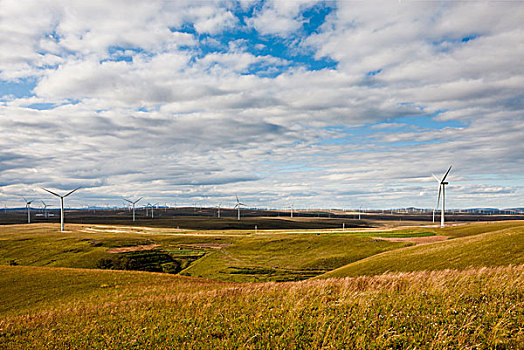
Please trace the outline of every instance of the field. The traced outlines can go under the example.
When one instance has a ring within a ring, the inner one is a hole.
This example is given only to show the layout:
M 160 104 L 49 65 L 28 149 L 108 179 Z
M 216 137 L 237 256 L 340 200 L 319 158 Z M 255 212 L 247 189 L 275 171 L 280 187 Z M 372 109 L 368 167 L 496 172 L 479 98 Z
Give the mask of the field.
M 514 267 L 473 269 L 460 271 L 420 272 L 406 274 L 287 283 L 241 284 L 224 283 L 152 273 L 40 268 L 36 267 L 2 267 L 0 293 L 12 295 L 9 303 L 18 307 L 3 312 L 0 327 L 0 347 L 5 349 L 38 348 L 106 349 L 177 348 L 269 348 L 276 349 L 299 348 L 406 348 L 461 349 L 476 348 L 519 349 L 524 342 L 523 317 L 523 290 L 524 267 Z M 13 293 L 13 281 L 22 286 Z
M 59 232 L 56 224 L 43 223 L 0 226 L 0 348 L 12 349 L 25 348 L 167 348 L 355 348 L 370 349 L 393 348 L 470 349 L 479 348 L 518 349 L 524 347 L 524 221 L 467 224 L 442 228 L 431 226 L 405 226 L 362 222 L 362 228 L 303 228 L 304 218 L 295 229 L 205 229 L 89 224 L 67 224 L 67 232 Z
M 494 231 L 477 234 L 467 235 L 466 230 L 458 230 L 457 235 L 462 237 L 437 244 L 421 245 L 383 253 L 366 258 L 329 272 L 319 277 L 324 278 L 382 274 L 388 272 L 406 272 L 426 270 L 438 270 L 450 268 L 457 269 L 463 269 L 474 266 L 503 266 L 511 264 L 524 264 L 524 225 L 508 227 L 504 225 L 492 225 L 496 226 Z M 471 227 L 469 232 L 482 232 L 481 227 Z
M 25 225 L 0 226 L 0 258 L 5 264 L 18 265 L 64 267 L 126 269 L 159 272 L 172 272 L 229 281 L 281 281 L 300 280 L 318 275 L 371 255 L 411 244 L 406 242 L 391 242 L 373 239 L 370 235 L 386 235 L 379 232 L 345 233 L 341 231 L 298 230 L 293 235 L 281 230 L 259 231 L 256 235 L 252 231 L 230 230 L 199 231 L 121 226 L 85 225 L 69 224 L 67 232 L 60 233 L 54 224 L 31 224 Z M 115 248 L 127 248 L 136 249 L 115 254 Z M 411 231 L 399 234 L 412 236 Z M 139 250 L 135 247 L 152 248 L 147 250 Z M 399 235 L 398 231 L 392 231 L 391 235 Z

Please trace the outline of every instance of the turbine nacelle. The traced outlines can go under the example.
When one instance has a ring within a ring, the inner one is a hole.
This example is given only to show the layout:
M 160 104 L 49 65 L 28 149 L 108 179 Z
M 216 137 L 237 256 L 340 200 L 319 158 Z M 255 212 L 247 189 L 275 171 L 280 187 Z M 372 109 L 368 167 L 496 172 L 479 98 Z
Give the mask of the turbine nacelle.
M 47 189 L 43 188 L 42 189 L 50 193 L 55 196 L 60 198 L 60 202 L 61 218 L 61 231 L 64 231 L 64 206 L 63 201 L 65 197 L 67 197 L 82 187 L 79 187 L 69 192 L 64 195 L 61 195 Z

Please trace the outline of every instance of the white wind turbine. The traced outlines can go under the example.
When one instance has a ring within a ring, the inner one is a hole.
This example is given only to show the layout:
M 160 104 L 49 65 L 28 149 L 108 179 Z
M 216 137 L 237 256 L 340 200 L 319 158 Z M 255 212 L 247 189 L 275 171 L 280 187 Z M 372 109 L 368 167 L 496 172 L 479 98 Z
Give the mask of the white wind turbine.
M 136 203 L 140 201 L 143 197 L 141 197 L 135 201 L 132 201 L 124 198 L 124 200 L 128 202 L 132 205 L 133 221 L 134 223 L 135 221 L 135 207 Z
M 47 208 L 47 204 L 42 200 L 41 201 L 44 207 L 44 217 L 47 218 L 48 218 Z
M 437 181 L 439 185 L 438 197 L 437 202 L 436 208 L 435 210 L 438 208 L 440 200 L 441 194 L 442 192 L 442 198 L 441 219 L 441 227 L 445 227 L 445 185 L 449 184 L 445 180 L 449 173 L 452 167 L 451 165 L 441 180 L 436 176 L 432 173 L 433 176 Z M 434 210 L 433 212 L 433 223 L 434 221 L 434 216 L 435 212 Z
M 58 194 L 44 188 L 41 188 L 44 190 L 60 198 L 61 219 L 61 231 L 64 231 L 64 198 L 70 195 L 74 192 L 78 190 L 81 187 L 79 187 L 75 189 L 62 196 Z
M 290 217 L 293 218 L 294 208 L 294 204 L 291 204 L 290 207 Z
M 217 207 L 217 217 L 220 218 L 221 216 L 220 210 L 221 208 L 221 204 L 223 203 L 219 203 Z
M 26 206 L 28 218 L 28 223 L 32 222 L 29 220 L 31 219 L 30 216 L 30 208 L 31 210 L 30 206 L 33 201 L 34 200 L 28 201 L 24 198 L 25 203 L 26 201 Z
M 156 205 L 157 207 L 159 203 L 156 203 L 151 205 L 150 203 L 151 209 L 151 218 L 154 218 L 154 208 Z
M 246 206 L 246 205 L 240 202 L 238 198 L 238 196 L 236 196 L 236 198 L 237 204 L 233 207 L 236 208 L 238 212 L 237 218 L 239 221 L 241 217 L 240 214 L 240 207 L 242 206 Z

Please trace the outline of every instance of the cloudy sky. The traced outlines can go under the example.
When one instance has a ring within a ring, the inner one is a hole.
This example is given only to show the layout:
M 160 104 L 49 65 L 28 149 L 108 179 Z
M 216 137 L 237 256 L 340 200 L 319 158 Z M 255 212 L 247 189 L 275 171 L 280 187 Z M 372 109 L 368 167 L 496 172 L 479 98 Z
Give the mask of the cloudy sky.
M 430 174 L 442 175 L 451 164 L 447 197 L 448 207 L 524 207 L 524 3 L 508 1 L 456 2 L 420 1 L 167 1 L 91 1 L 0 0 L 0 205 L 23 206 L 23 198 L 50 199 L 39 187 L 65 192 L 79 186 L 83 189 L 69 198 L 70 205 L 121 205 L 123 197 L 144 197 L 144 201 L 182 205 L 233 205 L 236 193 L 247 206 L 347 208 L 435 207 L 437 184 Z

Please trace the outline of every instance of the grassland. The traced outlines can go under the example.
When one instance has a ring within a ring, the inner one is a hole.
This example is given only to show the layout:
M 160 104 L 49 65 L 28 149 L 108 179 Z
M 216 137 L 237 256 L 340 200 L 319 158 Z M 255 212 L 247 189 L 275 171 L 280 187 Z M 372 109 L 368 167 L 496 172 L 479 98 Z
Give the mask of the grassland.
M 404 272 L 428 270 L 457 269 L 464 269 L 469 267 L 492 266 L 506 266 L 510 264 L 524 264 L 524 222 L 513 222 L 510 226 L 506 223 L 498 224 L 478 224 L 455 228 L 446 228 L 442 232 L 459 237 L 451 240 L 424 245 L 414 246 L 390 251 L 365 258 L 329 272 L 318 278 L 345 277 L 368 275 L 375 275 L 390 272 Z
M 0 267 L 0 288 L 3 304 L 0 314 L 0 349 L 30 348 L 35 349 L 141 349 L 145 348 L 164 349 L 262 348 L 281 349 L 296 348 L 421 349 L 518 349 L 524 347 L 523 298 L 524 265 L 507 267 L 408 273 L 380 276 L 281 283 L 245 284 L 227 283 L 155 273 L 45 268 L 39 267 Z
M 381 274 L 387 271 L 413 271 L 452 268 L 466 268 L 470 266 L 496 266 L 523 263 L 522 232 L 524 221 L 477 223 L 441 229 L 437 227 L 412 227 L 378 230 L 365 229 L 353 230 L 260 230 L 255 235 L 253 230 L 222 230 L 202 231 L 107 225 L 85 225 L 69 224 L 67 232 L 59 232 L 55 224 L 9 225 L 0 226 L 0 263 L 33 266 L 121 269 L 178 273 L 226 281 L 245 282 L 284 281 L 302 280 L 327 273 L 325 277 Z M 382 239 L 402 239 L 430 237 L 434 235 L 444 235 L 452 240 L 427 245 L 411 247 L 409 242 L 391 242 Z M 110 253 L 116 248 L 142 246 L 155 247 L 147 251 Z
M 37 349 L 124 349 L 261 348 L 456 349 L 524 349 L 524 221 L 495 223 L 479 223 L 447 227 L 385 227 L 381 229 L 265 230 L 212 230 L 202 231 L 106 225 L 68 225 L 68 231 L 59 233 L 57 225 L 44 224 L 0 226 L 0 349 L 32 348 Z M 108 267 L 155 271 L 177 272 L 184 269 L 178 274 L 96 269 L 102 260 Z M 439 242 L 415 245 L 408 241 L 428 240 L 436 236 L 449 239 Z M 305 281 L 279 283 L 267 281 L 303 280 L 317 276 Z M 389 239 L 401 239 L 409 242 L 390 242 Z
M 33 266 L 126 269 L 150 271 L 179 272 L 183 270 L 182 274 L 231 281 L 281 281 L 306 279 L 371 255 L 409 245 L 410 243 L 387 242 L 373 239 L 368 232 L 358 233 L 331 231 L 299 230 L 292 234 L 279 230 L 262 231 L 228 230 L 198 231 L 140 227 L 69 224 L 66 232 L 59 232 L 54 224 L 32 224 L 28 225 L 10 225 L 0 226 L 0 263 Z M 114 248 L 133 247 L 153 246 L 156 248 L 146 251 L 111 254 Z M 397 230 L 389 233 L 373 233 L 377 235 L 401 234 Z M 414 235 L 410 231 L 402 235 Z
M 191 275 L 229 281 L 281 281 L 298 280 L 317 275 L 371 255 L 409 245 L 404 243 L 382 241 L 356 235 L 336 233 L 324 234 L 299 233 L 301 234 L 255 235 L 247 236 L 231 245 L 215 251 L 196 262 L 181 273 Z

